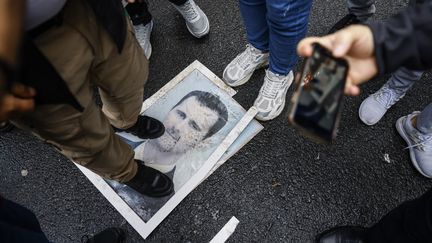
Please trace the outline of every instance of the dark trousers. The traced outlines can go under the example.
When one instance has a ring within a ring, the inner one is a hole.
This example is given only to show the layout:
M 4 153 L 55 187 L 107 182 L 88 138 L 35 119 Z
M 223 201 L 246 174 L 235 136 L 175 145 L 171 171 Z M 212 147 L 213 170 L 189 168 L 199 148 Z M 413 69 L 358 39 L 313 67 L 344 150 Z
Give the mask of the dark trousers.
M 42 231 L 39 223 L 35 215 L 31 211 L 26 208 L 19 205 L 11 201 L 4 199 L 0 198 L 0 242 L 5 243 L 19 243 L 24 242 L 41 243 L 45 243 L 49 242 L 48 240 Z
M 425 243 L 432 242 L 432 189 L 431 189 L 420 197 L 414 200 L 405 202 L 385 215 L 378 223 L 371 227 L 368 233 L 368 243 Z
M 131 3 L 127 4 L 126 9 L 134 25 L 138 25 L 141 24 L 145 25 L 151 21 L 152 17 L 151 13 L 149 12 L 147 3 L 145 2 L 140 3 L 138 2 L 134 2 L 136 3 Z M 186 0 L 167 0 L 170 2 L 176 5 L 182 5 L 188 1 Z

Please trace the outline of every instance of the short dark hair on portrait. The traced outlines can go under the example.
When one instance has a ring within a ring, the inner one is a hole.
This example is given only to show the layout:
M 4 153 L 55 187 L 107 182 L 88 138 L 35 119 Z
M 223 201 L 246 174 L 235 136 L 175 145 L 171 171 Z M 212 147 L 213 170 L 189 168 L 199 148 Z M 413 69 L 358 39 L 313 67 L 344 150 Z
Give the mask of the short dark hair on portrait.
M 196 97 L 197 101 L 202 105 L 207 107 L 214 111 L 218 114 L 218 119 L 214 125 L 210 129 L 204 138 L 205 139 L 212 136 L 220 130 L 226 123 L 228 119 L 228 112 L 226 107 L 224 103 L 222 103 L 218 96 L 205 91 L 196 90 L 189 93 L 180 100 L 173 108 L 179 105 L 185 100 L 191 97 Z

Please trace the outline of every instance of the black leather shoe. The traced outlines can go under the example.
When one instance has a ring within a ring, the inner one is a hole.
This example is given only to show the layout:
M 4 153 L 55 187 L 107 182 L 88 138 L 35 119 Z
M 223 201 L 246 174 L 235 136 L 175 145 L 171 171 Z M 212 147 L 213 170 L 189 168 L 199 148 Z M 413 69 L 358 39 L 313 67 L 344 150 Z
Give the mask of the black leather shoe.
M 353 226 L 343 226 L 339 227 L 336 227 L 328 230 L 320 234 L 316 237 L 316 243 L 366 243 L 366 237 L 365 237 L 367 229 L 363 227 Z
M 162 122 L 158 121 L 158 120 L 151 117 L 145 116 L 139 116 L 137 121 L 135 125 L 127 129 L 117 129 L 115 128 L 116 131 L 120 131 L 130 133 L 142 139 L 152 139 L 157 138 L 163 135 L 165 131 L 165 128 Z
M 81 242 L 86 243 L 124 243 L 126 238 L 126 235 L 124 231 L 120 228 L 108 228 L 103 231 L 97 234 L 92 237 L 90 237 L 86 235 L 81 238 Z
M 354 24 L 358 24 L 362 22 L 353 14 L 348 14 L 341 19 L 335 24 L 332 26 L 328 33 L 329 34 L 331 34 L 350 25 Z
M 138 169 L 137 173 L 133 179 L 125 183 L 125 184 L 142 194 L 151 197 L 162 197 L 167 196 L 173 193 L 174 186 L 172 180 L 167 176 L 159 171 L 154 169 L 150 167 L 145 166 L 142 161 L 137 161 L 138 165 Z

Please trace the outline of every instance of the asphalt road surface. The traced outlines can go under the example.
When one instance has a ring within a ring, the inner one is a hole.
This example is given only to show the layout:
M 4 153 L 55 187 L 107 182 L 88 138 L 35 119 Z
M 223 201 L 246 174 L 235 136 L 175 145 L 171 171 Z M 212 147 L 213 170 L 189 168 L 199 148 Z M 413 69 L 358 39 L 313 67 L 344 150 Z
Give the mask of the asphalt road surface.
M 316 233 L 333 226 L 351 224 L 368 226 L 374 223 L 387 212 L 402 202 L 417 197 L 432 186 L 431 181 L 421 176 L 411 164 L 406 146 L 393 127 L 397 118 L 423 108 L 431 101 L 431 74 L 427 73 L 403 99 L 395 105 L 377 125 L 370 127 L 361 123 L 358 117 L 358 108 L 362 100 L 381 86 L 388 77 L 384 77 L 364 85 L 360 97 L 346 99 L 337 142 L 330 146 L 318 145 L 304 138 L 288 126 L 286 110 L 275 120 L 264 123 L 265 129 L 188 196 L 159 226 L 146 242 L 208 242 L 233 215 L 241 221 L 229 242 L 310 242 Z M 143 242 L 141 237 L 133 229 L 71 162 L 51 148 L 24 132 L 15 129 L 12 133 L 0 134 L 0 194 L 33 210 L 38 217 L 49 239 L 54 242 L 79 242 L 82 235 L 95 233 L 112 226 L 120 226 L 128 230 L 129 242 Z M 167 1 L 153 1 L 149 3 L 156 23 L 152 38 L 153 50 L 150 67 L 150 77 L 146 87 L 146 98 L 154 93 L 178 73 L 196 59 L 220 76 L 225 66 L 245 47 L 246 41 L 237 1 L 197 1 L 210 18 L 211 28 L 210 36 L 202 40 L 196 40 L 188 32 L 181 17 Z M 309 26 L 309 35 L 320 35 L 325 33 L 333 23 L 346 14 L 345 2 L 341 0 L 315 0 Z M 249 83 L 239 88 L 235 99 L 247 109 L 252 105 L 262 83 L 264 72 L 263 69 L 254 75 Z M 376 19 L 385 19 L 406 5 L 408 0 L 378 1 Z M 20 175 L 23 169 L 29 171 L 27 176 Z M 385 162 L 384 155 L 389 154 L 390 162 Z M 291 86 L 288 96 L 294 91 Z

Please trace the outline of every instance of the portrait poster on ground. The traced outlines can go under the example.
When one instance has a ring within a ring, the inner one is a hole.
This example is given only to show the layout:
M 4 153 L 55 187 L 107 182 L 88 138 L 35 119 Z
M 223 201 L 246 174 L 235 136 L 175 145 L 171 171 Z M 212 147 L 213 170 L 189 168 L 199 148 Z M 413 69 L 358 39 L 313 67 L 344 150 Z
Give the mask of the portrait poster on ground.
M 143 140 L 128 133 L 117 133 L 124 141 L 128 143 L 135 152 L 135 159 L 142 161 L 148 166 L 156 169 L 164 173 L 172 179 L 174 184 L 174 194 L 161 198 L 155 198 L 144 196 L 125 185 L 111 180 L 105 180 L 84 167 L 77 165 L 79 168 L 107 199 L 134 228 L 141 236 L 145 239 L 182 200 L 196 187 L 262 130 L 263 126 L 253 119 L 256 114 L 256 110 L 253 106 L 249 111 L 244 110 L 232 97 L 236 92 L 198 61 L 195 61 L 151 97 L 143 103 L 142 114 L 155 118 L 163 122 L 165 129 L 165 133 L 157 139 Z

